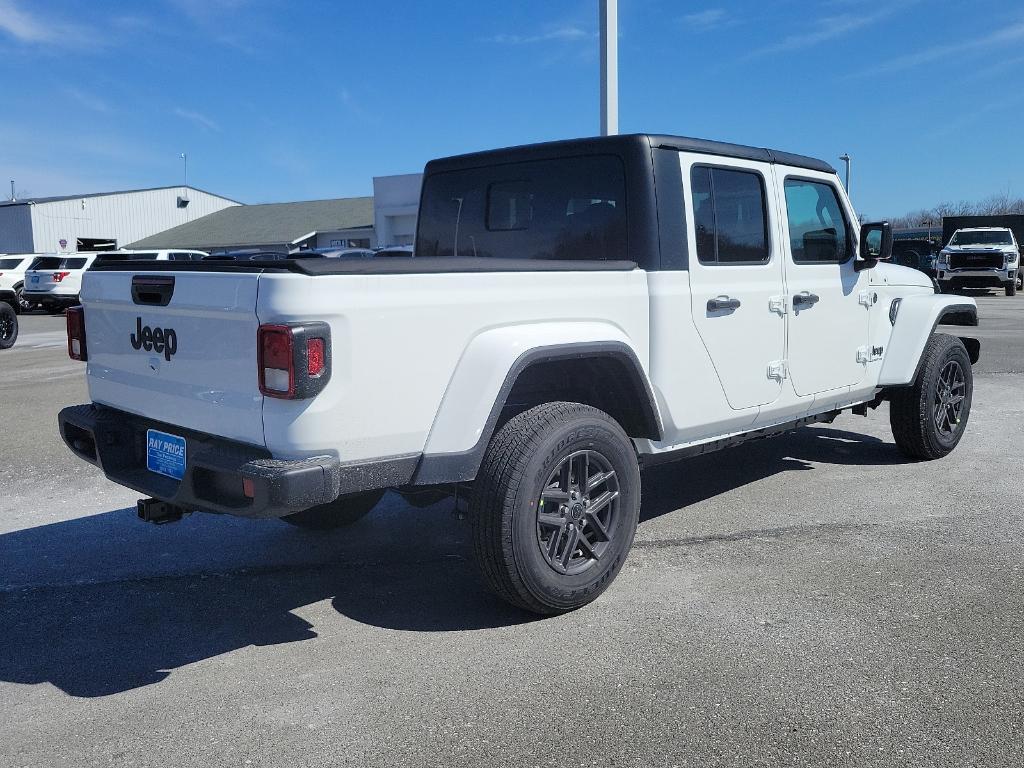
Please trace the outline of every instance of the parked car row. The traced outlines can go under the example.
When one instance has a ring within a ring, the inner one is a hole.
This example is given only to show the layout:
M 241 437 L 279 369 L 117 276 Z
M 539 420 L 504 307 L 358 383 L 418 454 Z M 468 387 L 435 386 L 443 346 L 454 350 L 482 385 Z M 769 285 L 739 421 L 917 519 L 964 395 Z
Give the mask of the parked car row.
M 38 306 L 51 313 L 61 312 L 68 307 L 78 304 L 83 274 L 97 264 L 121 261 L 199 261 L 207 256 L 205 252 L 180 249 L 176 250 L 123 250 L 93 253 L 55 254 L 11 254 L 0 257 L 0 297 L 17 311 L 27 311 Z

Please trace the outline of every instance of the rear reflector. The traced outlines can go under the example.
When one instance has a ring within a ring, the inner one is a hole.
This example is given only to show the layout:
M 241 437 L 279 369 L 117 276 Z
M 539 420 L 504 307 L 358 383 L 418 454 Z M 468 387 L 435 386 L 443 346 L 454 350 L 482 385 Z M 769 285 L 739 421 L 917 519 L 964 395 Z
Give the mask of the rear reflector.
M 311 377 L 318 377 L 323 374 L 326 365 L 325 360 L 325 347 L 323 338 L 309 338 L 306 343 L 307 347 L 308 375 Z
M 66 317 L 69 357 L 74 360 L 84 361 L 88 360 L 84 309 L 81 305 L 69 308 L 66 312 Z

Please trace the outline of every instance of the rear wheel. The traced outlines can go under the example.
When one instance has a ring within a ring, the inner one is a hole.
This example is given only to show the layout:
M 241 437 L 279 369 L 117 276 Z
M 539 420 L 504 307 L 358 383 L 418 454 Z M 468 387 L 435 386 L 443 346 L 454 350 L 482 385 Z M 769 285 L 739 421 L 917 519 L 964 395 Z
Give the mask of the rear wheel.
M 23 313 L 31 310 L 33 306 L 32 302 L 25 298 L 24 293 L 24 285 L 19 285 L 15 291 L 16 299 L 19 311 Z
M 633 541 L 640 510 L 640 474 L 633 446 L 619 424 L 604 412 L 578 403 L 556 402 L 537 406 L 514 417 L 492 438 L 474 486 L 470 512 L 476 559 L 489 587 L 504 600 L 532 612 L 549 615 L 572 611 L 592 601 L 606 589 L 621 569 Z
M 342 497 L 332 502 L 314 507 L 282 517 L 282 521 L 304 529 L 325 531 L 351 525 L 373 510 L 384 495 L 384 489 L 366 492 Z
M 897 446 L 904 455 L 910 458 L 930 460 L 943 457 L 954 449 L 962 437 L 968 421 L 973 395 L 973 378 L 970 359 L 964 344 L 959 338 L 937 333 L 930 338 L 923 353 L 917 378 L 911 386 L 894 390 L 890 398 L 890 422 Z
M 17 315 L 13 307 L 5 302 L 0 301 L 0 349 L 7 349 L 13 346 L 17 339 L 18 333 L 18 324 Z

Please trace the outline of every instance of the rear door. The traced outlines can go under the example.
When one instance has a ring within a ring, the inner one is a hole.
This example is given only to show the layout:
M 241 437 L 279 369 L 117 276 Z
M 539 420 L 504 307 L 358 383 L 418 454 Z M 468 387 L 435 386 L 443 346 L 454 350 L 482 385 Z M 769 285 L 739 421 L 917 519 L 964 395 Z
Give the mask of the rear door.
M 256 347 L 258 323 L 256 309 L 258 273 L 164 272 L 134 275 L 130 272 L 91 271 L 86 274 L 82 291 L 88 347 L 88 381 L 92 401 L 174 425 L 256 445 L 263 445 L 262 398 L 258 388 Z
M 785 208 L 784 227 L 787 242 L 786 279 L 789 292 L 789 365 L 794 389 L 798 395 L 805 396 L 851 387 L 859 383 L 865 375 L 866 362 L 858 359 L 865 352 L 869 334 L 869 310 L 873 303 L 868 271 L 855 272 L 853 216 L 837 186 L 838 177 L 822 173 L 777 167 Z
M 738 410 L 771 404 L 780 396 L 783 374 L 785 327 L 781 304 L 783 289 L 783 254 L 772 237 L 777 230 L 768 195 L 774 184 L 771 165 L 753 162 L 733 162 L 725 158 L 709 159 L 683 154 L 683 179 L 688 184 L 696 257 L 690 261 L 691 310 L 694 323 L 712 361 L 730 406 Z

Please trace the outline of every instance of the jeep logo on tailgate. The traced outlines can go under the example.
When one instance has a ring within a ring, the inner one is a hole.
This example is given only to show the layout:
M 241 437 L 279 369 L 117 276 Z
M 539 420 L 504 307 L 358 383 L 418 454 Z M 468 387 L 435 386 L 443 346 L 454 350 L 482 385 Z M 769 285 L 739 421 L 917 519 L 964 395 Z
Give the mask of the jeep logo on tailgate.
M 137 317 L 137 327 L 135 332 L 129 336 L 132 347 L 136 350 L 144 349 L 162 354 L 168 363 L 177 350 L 177 339 L 176 332 L 171 328 L 152 328 L 142 325 L 141 317 Z

